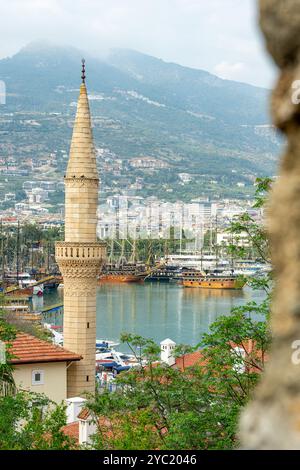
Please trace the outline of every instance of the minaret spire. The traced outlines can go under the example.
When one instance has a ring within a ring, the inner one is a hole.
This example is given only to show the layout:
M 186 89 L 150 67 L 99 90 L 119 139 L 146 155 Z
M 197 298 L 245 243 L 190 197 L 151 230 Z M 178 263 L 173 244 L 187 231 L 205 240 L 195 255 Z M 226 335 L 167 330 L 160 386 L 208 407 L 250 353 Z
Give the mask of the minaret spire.
M 86 79 L 85 70 L 85 60 L 86 59 L 82 58 L 82 73 L 81 77 L 82 79 L 82 83 L 85 83 L 85 77 Z
M 70 153 L 66 176 L 67 178 L 82 177 L 96 179 L 98 179 L 98 175 L 96 163 L 96 159 L 93 138 L 91 118 L 87 90 L 85 82 L 85 62 L 82 58 L 82 82 L 80 88 L 80 92 L 77 105 L 77 109 L 70 150 Z

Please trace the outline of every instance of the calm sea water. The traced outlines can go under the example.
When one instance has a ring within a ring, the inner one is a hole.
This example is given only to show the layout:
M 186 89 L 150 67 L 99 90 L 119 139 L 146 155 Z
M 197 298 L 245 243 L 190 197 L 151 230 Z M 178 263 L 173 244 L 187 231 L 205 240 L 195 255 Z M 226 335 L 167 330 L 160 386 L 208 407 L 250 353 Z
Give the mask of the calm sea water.
M 158 284 L 154 283 L 140 284 L 112 284 L 106 283 L 97 288 L 97 337 L 114 340 L 118 340 L 121 332 L 127 332 L 139 334 L 145 337 L 152 338 L 158 342 L 168 337 L 172 339 L 177 343 L 182 343 L 195 345 L 200 341 L 202 334 L 209 331 L 209 325 L 221 315 L 229 314 L 232 307 L 244 304 L 250 300 L 261 301 L 264 297 L 264 291 L 253 291 L 248 288 L 238 291 L 195 289 L 184 288 L 175 284 Z M 61 302 L 63 297 L 61 290 L 45 294 L 44 298 L 34 298 L 34 305 L 36 309 Z M 47 321 L 62 325 L 62 313 L 48 315 Z

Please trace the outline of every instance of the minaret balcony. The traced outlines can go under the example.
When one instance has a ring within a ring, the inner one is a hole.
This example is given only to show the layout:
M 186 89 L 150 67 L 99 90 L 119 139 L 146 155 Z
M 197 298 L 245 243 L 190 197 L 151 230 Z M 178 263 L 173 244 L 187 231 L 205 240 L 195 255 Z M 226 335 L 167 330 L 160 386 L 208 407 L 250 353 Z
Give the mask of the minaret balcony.
M 106 252 L 106 244 L 103 242 L 96 242 L 92 243 L 88 242 L 71 242 L 59 241 L 61 242 L 56 242 L 55 253 L 56 260 L 59 261 L 59 259 L 98 259 L 102 260 L 105 256 Z
M 55 257 L 63 276 L 73 275 L 76 277 L 84 277 L 95 276 L 95 272 L 99 273 L 99 270 L 105 261 L 106 255 L 106 244 L 103 242 L 70 242 L 61 241 L 56 242 L 55 251 Z

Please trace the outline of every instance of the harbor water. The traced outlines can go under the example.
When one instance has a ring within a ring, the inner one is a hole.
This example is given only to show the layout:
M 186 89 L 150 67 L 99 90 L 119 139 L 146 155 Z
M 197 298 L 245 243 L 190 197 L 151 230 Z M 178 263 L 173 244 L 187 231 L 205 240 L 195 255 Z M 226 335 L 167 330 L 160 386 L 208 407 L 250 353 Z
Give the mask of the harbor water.
M 118 341 L 122 332 L 135 333 L 159 342 L 166 338 L 170 338 L 177 343 L 196 345 L 204 333 L 209 331 L 209 325 L 222 315 L 230 314 L 231 309 L 236 306 L 242 305 L 251 300 L 261 302 L 265 295 L 263 291 L 254 291 L 247 287 L 242 290 L 218 290 L 185 288 L 179 285 L 170 283 L 147 283 L 143 284 L 135 283 L 104 283 L 97 288 L 97 337 Z M 44 297 L 33 299 L 34 309 L 39 310 L 44 306 L 56 304 L 63 301 L 63 291 L 57 290 L 44 293 Z M 62 325 L 62 313 L 58 311 L 45 316 L 45 321 L 58 325 Z

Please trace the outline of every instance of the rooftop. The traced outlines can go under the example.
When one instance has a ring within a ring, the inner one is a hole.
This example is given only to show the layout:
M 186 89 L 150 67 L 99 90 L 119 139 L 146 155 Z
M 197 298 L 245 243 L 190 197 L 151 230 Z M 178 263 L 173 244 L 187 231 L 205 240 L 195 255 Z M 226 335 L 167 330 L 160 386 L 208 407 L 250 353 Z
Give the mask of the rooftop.
M 79 443 L 79 421 L 71 423 L 70 423 L 62 427 L 61 431 L 67 436 L 70 438 L 73 438 L 78 445 Z
M 39 363 L 54 362 L 75 361 L 79 361 L 82 357 L 61 347 L 35 337 L 26 333 L 21 332 L 16 334 L 16 338 L 11 342 L 11 346 L 8 351 L 15 356 L 10 361 L 11 364 L 24 364 Z
M 176 358 L 176 363 L 171 367 L 175 367 L 183 371 L 185 368 L 190 367 L 197 365 L 205 365 L 205 360 L 204 360 L 202 352 L 199 350 L 194 352 L 185 354 L 181 356 Z

